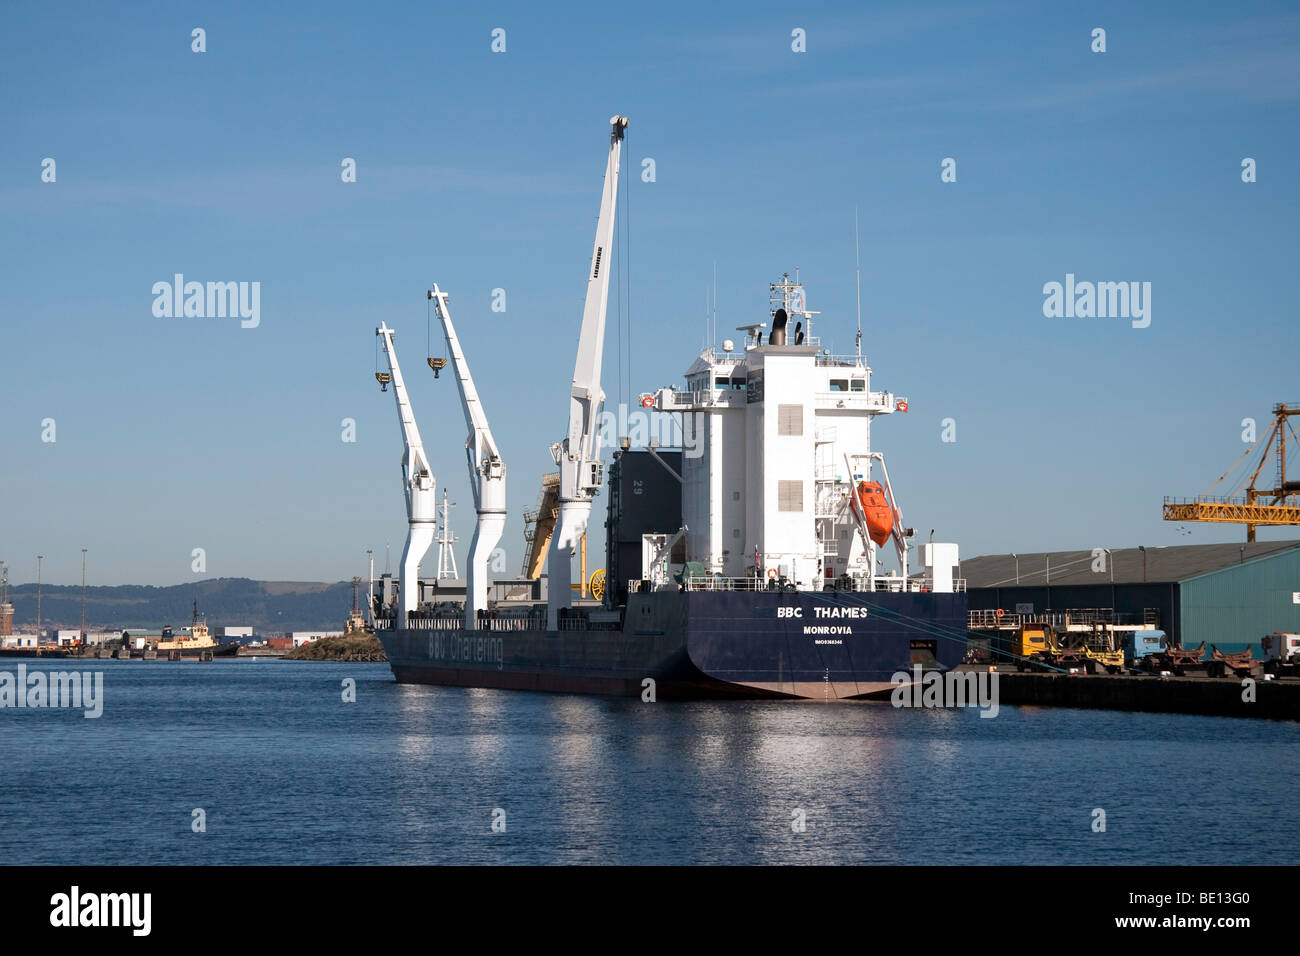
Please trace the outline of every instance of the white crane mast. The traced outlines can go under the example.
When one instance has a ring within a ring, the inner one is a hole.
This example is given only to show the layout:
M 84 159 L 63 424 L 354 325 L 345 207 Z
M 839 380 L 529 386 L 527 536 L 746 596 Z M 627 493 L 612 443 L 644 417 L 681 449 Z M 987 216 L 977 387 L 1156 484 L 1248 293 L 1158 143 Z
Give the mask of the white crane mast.
M 605 396 L 600 383 L 621 147 L 628 120 L 623 116 L 611 117 L 610 143 L 591 263 L 571 392 L 568 437 L 552 446 L 552 454 L 560 469 L 560 492 L 557 518 L 548 559 L 548 628 L 558 628 L 558 610 L 572 606 L 572 552 L 586 531 L 593 500 L 603 481 L 598 424 Z
M 411 613 L 418 608 L 419 588 L 418 567 L 434 538 L 437 506 L 434 475 L 427 459 L 394 349 L 393 339 L 394 331 L 383 324 L 375 332 L 381 338 L 388 361 L 399 420 L 405 444 L 402 460 L 402 475 L 408 515 L 408 534 L 401 561 L 400 576 L 400 591 L 401 613 L 396 626 L 406 627 Z
M 506 519 L 506 468 L 494 439 L 453 324 L 447 303 L 448 295 L 435 284 L 428 294 L 442 323 L 449 354 L 454 367 L 465 419 L 469 430 L 465 447 L 477 519 L 469 555 L 465 627 L 471 629 L 478 626 L 478 611 L 488 609 L 488 561 L 502 535 Z

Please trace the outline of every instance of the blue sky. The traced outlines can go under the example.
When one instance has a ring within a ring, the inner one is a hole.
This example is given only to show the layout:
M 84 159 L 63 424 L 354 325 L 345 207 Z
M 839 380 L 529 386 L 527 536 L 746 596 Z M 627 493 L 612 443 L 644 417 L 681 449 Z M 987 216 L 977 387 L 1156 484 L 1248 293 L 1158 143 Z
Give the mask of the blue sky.
M 512 573 L 522 558 L 521 510 L 532 507 L 564 421 L 611 114 L 629 115 L 627 257 L 622 308 L 610 307 L 605 383 L 609 404 L 679 380 L 704 340 L 704 297 L 717 263 L 719 328 L 766 319 L 768 282 L 799 267 L 825 344 L 851 352 L 854 328 L 853 208 L 860 208 L 864 347 L 879 386 L 911 398 L 911 412 L 879 422 L 872 440 L 887 456 L 908 524 L 961 544 L 962 554 L 1238 540 L 1240 526 L 1177 526 L 1160 521 L 1161 496 L 1202 493 L 1242 451 L 1242 418 L 1265 423 L 1276 400 L 1300 400 L 1295 302 L 1300 13 L 1288 3 L 756 4 L 739 13 L 698 4 L 600 5 L 318 4 L 297 12 L 275 4 L 7 4 L 0 16 L 0 357 L 0 552 L 15 582 L 31 581 L 41 552 L 47 581 L 78 582 L 81 547 L 90 549 L 90 582 L 170 584 L 211 576 L 330 581 L 365 572 L 364 548 L 400 553 L 405 531 L 392 400 L 374 384 L 374 326 L 393 325 L 436 476 L 456 501 L 462 563 L 473 523 L 455 384 L 425 370 L 426 290 L 435 280 L 452 293 L 453 314 L 509 468 L 511 520 L 503 541 Z M 156 319 L 151 286 L 179 272 L 194 280 L 261 282 L 261 325 L 244 330 L 236 319 Z M 1044 317 L 1042 285 L 1065 278 L 1152 283 L 1152 323 Z M 357 159 L 357 183 L 340 182 L 342 158 Z M 957 159 L 957 182 L 939 181 L 944 157 Z M 1257 160 L 1258 182 L 1241 182 L 1242 158 Z M 1107 52 L 1090 52 L 1092 28 L 1106 29 Z M 192 28 L 207 30 L 207 52 L 191 52 Z M 507 312 L 490 311 L 492 288 L 506 289 Z M 191 572 L 193 548 L 206 549 L 207 574 Z M 341 419 L 357 420 L 357 442 L 341 441 Z M 806 29 L 807 53 L 791 51 L 792 29 Z M 56 159 L 57 182 L 40 181 L 44 157 Z M 655 159 L 656 182 L 640 181 L 642 158 Z M 942 419 L 955 419 L 957 442 L 941 442 Z M 489 49 L 496 27 L 506 30 L 506 53 Z M 57 441 L 41 441 L 43 419 L 55 419 Z

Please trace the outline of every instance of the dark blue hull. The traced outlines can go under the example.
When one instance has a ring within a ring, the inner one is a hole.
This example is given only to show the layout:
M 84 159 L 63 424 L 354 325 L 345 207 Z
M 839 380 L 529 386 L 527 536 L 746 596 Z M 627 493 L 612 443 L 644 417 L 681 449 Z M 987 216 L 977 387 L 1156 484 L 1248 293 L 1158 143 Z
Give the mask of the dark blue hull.
M 663 591 L 631 595 L 620 621 L 557 631 L 514 629 L 505 619 L 494 622 L 491 630 L 456 630 L 453 622 L 415 622 L 411 628 L 378 631 L 397 679 L 402 682 L 646 696 L 652 686 L 656 697 L 788 697 L 822 699 L 867 698 L 889 692 L 894 675 L 914 667 L 949 669 L 960 663 L 965 650 L 966 594 L 868 592 Z

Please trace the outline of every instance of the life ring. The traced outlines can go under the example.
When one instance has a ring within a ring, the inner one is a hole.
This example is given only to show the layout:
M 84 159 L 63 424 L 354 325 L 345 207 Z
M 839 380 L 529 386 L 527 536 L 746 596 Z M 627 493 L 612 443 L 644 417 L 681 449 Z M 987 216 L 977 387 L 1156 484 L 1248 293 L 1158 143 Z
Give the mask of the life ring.
M 995 615 L 998 620 L 1001 620 L 1004 616 L 1005 613 L 1003 609 L 1000 608 L 996 610 Z
M 769 568 L 767 574 L 768 578 L 775 579 L 777 576 L 777 570 L 774 568 Z
M 640 402 L 641 407 L 646 408 L 651 408 L 654 404 L 654 396 L 647 394 L 641 397 Z

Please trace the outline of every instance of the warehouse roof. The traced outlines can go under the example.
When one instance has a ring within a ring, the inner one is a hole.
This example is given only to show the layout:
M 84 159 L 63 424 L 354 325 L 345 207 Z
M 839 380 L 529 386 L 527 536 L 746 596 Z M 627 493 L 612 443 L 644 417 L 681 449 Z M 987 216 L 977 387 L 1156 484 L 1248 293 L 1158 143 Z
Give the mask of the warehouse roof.
M 1094 570 L 1096 559 L 1092 550 L 1026 553 L 1008 554 L 979 556 L 961 562 L 960 576 L 966 579 L 968 589 L 1014 586 L 1075 585 L 1109 584 L 1112 579 L 1117 584 L 1173 582 L 1300 548 L 1300 540 L 1150 547 L 1145 549 L 1145 579 L 1143 550 L 1139 548 L 1117 548 L 1101 556 L 1107 560 L 1103 570 Z

